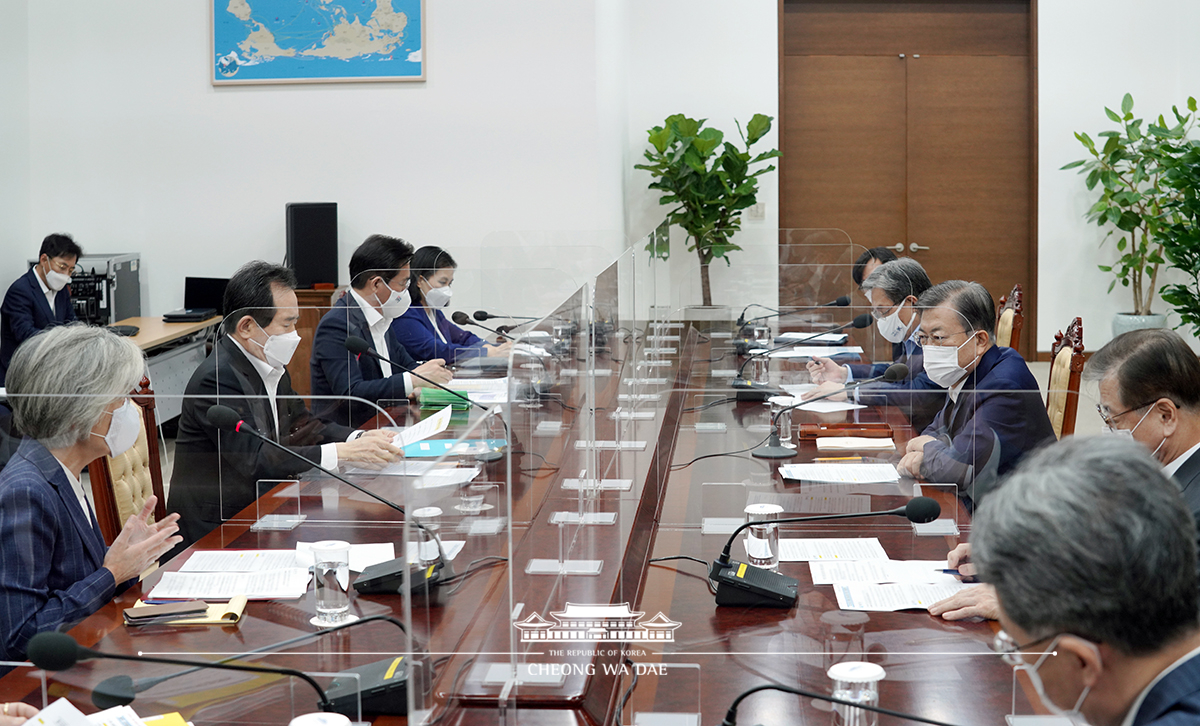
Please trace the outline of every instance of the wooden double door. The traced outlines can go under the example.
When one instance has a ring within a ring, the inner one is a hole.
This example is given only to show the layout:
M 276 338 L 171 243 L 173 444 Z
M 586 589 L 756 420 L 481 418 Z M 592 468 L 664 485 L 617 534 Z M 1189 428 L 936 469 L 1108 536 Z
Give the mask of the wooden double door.
M 791 228 L 841 228 L 862 247 L 888 246 L 923 263 L 934 282 L 957 278 L 981 282 L 997 299 L 1018 282 L 1025 286 L 1027 310 L 1032 308 L 1035 256 L 1032 199 L 1035 140 L 1031 130 L 1032 99 L 1030 2 L 983 0 L 935 2 L 796 1 L 783 2 L 781 22 L 781 226 Z

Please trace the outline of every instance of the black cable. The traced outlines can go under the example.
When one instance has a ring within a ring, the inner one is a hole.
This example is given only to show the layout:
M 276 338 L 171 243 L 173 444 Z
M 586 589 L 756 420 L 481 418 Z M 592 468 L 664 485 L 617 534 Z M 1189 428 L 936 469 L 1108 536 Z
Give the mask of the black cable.
M 547 473 L 552 473 L 559 470 L 559 466 L 551 463 L 542 455 L 532 451 L 521 450 L 521 451 L 512 452 L 513 456 L 520 455 L 532 455 L 541 459 L 546 466 L 550 467 Z M 521 473 L 534 473 L 540 471 L 543 467 L 521 469 Z
M 710 402 L 699 406 L 683 409 L 682 413 L 688 413 L 702 411 L 715 406 L 723 404 L 737 401 L 737 397 L 734 396 Z
M 731 705 L 721 726 L 735 726 L 737 708 L 744 699 L 753 694 L 765 690 L 774 690 L 795 695 L 827 701 L 839 705 L 857 708 L 862 708 L 862 704 L 811 692 L 776 684 L 764 684 L 747 690 L 738 696 Z M 868 710 L 902 719 L 940 726 L 955 726 L 947 723 L 875 706 Z
M 459 583 L 454 587 L 447 591 L 447 594 L 453 594 L 462 586 L 467 577 L 478 572 L 500 564 L 509 562 L 507 558 L 500 556 L 487 556 L 471 562 L 463 572 L 449 578 L 443 580 L 441 584 L 447 584 L 459 579 Z M 477 568 L 476 569 L 475 565 L 490 560 L 495 560 Z
M 684 555 L 678 555 L 676 556 L 668 556 L 650 559 L 647 564 L 651 564 L 675 560 L 687 560 L 699 563 L 707 569 L 710 565 L 710 563 L 695 557 Z M 716 594 L 716 586 L 710 577 L 705 576 L 711 593 Z
M 697 457 L 684 464 L 671 465 L 670 471 L 676 471 L 687 467 L 701 460 L 708 458 L 737 455 L 751 451 L 763 445 L 771 438 L 771 434 L 767 434 L 769 435 L 756 444 L 744 449 L 728 452 L 708 454 Z
M 439 723 L 450 710 L 451 703 L 457 699 L 456 695 L 461 678 L 465 670 L 475 662 L 475 657 L 471 657 L 462 663 L 456 673 L 451 685 L 450 694 L 444 707 L 440 713 L 432 719 L 426 722 L 430 726 Z
M 632 674 L 632 679 L 629 686 L 618 705 L 615 717 L 615 722 L 616 726 L 622 726 L 621 715 L 631 696 L 633 691 L 636 687 L 639 677 L 635 666 L 630 658 L 626 658 L 624 662 Z

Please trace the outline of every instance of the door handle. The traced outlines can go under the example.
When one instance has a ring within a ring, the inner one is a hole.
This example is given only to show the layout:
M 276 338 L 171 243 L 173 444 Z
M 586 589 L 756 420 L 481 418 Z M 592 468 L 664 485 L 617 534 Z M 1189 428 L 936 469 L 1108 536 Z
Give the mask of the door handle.
M 923 246 L 914 242 L 909 244 L 909 250 L 912 252 L 916 252 L 922 250 L 928 250 L 931 248 L 927 246 Z
M 897 243 L 892 246 L 887 246 L 886 249 L 890 249 L 900 253 L 904 251 L 904 243 Z

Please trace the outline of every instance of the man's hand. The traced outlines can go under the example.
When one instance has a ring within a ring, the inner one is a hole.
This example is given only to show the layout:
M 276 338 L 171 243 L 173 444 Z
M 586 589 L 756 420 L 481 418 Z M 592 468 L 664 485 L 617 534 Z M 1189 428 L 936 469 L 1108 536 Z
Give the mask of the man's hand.
M 484 347 L 486 357 L 506 357 L 509 355 L 512 348 L 512 340 L 507 340 L 504 342 L 496 345 L 486 344 Z
M 904 456 L 896 466 L 899 473 L 903 476 L 909 476 L 915 478 L 919 478 L 920 474 L 920 469 L 923 462 L 923 452 L 919 451 L 909 451 Z
M 933 615 L 948 620 L 960 620 L 972 617 L 978 617 L 995 620 L 999 619 L 999 604 L 995 589 L 991 585 L 983 584 L 962 590 L 954 595 L 929 606 L 928 611 Z
M 816 388 L 806 391 L 801 394 L 801 400 L 808 400 L 835 391 L 839 392 L 822 400 L 839 401 L 845 401 L 847 397 L 846 392 L 841 390 L 843 385 L 833 381 L 826 381 L 819 384 Z
M 444 366 L 445 361 L 439 358 L 429 360 L 412 370 L 414 373 L 444 385 L 449 383 L 453 376 L 452 372 Z M 432 387 L 428 382 L 413 376 L 413 382 L 416 387 Z
M 932 442 L 937 441 L 936 437 L 924 435 L 909 440 L 906 446 L 906 452 L 923 452 L 925 445 Z
M 812 381 L 819 384 L 828 381 L 839 383 L 844 383 L 848 377 L 848 368 L 836 363 L 829 358 L 815 357 L 806 365 Z
M 365 430 L 360 438 L 372 438 L 377 439 L 387 444 L 392 444 L 398 434 L 392 431 L 380 429 Z
M 354 440 L 335 444 L 339 463 L 352 462 L 366 468 L 377 469 L 382 467 L 402 456 L 402 450 L 393 444 L 390 438 L 386 438 L 384 434 L 391 436 L 391 432 L 371 431 Z
M 39 710 L 33 706 L 20 701 L 3 703 L 2 713 L 0 713 L 0 726 L 19 726 L 38 714 Z
M 153 564 L 170 549 L 183 540 L 175 534 L 178 530 L 179 513 L 174 513 L 155 523 L 148 522 L 158 501 L 152 494 L 147 500 L 139 513 L 130 517 L 106 554 L 102 566 L 110 571 L 118 584 L 137 576 Z
M 970 543 L 961 543 L 948 553 L 947 560 L 948 568 L 953 569 L 958 569 L 960 573 L 963 577 L 972 577 L 976 575 L 977 571 L 974 565 L 970 563 L 970 557 L 971 547 Z

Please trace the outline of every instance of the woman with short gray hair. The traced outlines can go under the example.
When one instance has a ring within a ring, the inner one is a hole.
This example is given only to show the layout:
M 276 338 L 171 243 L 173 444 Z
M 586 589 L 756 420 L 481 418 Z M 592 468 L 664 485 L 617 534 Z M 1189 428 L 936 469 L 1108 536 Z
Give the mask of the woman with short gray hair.
M 121 454 L 137 440 L 140 412 L 128 395 L 144 374 L 143 354 L 133 343 L 101 328 L 72 325 L 50 328 L 21 344 L 12 358 L 5 384 L 16 427 L 26 436 L 0 477 L 0 660 L 23 660 L 28 640 L 38 632 L 53 630 L 92 614 L 179 541 L 176 514 L 156 523 L 149 522 L 156 498 L 149 497 L 140 513 L 130 518 L 110 548 L 104 544 L 89 497 L 79 479 L 84 468 L 96 458 Z

